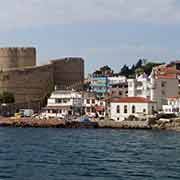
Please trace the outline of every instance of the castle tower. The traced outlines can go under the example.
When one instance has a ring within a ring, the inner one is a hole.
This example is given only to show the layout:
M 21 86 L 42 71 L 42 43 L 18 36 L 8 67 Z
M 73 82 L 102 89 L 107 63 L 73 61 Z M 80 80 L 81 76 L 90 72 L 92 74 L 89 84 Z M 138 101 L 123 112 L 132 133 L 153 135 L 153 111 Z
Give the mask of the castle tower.
M 36 49 L 31 47 L 23 48 L 11 47 L 13 48 L 0 48 L 0 70 L 4 70 L 14 68 L 16 68 L 31 67 L 36 65 Z

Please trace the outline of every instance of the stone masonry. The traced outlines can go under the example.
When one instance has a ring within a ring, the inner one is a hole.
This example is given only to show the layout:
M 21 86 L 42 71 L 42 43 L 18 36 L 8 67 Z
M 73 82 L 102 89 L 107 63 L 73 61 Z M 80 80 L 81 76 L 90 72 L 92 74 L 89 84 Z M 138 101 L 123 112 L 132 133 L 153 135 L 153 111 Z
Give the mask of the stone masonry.
M 84 60 L 81 58 L 74 58 L 74 57 L 55 60 L 51 60 L 49 64 L 40 66 L 36 66 L 36 52 L 35 48 L 0 48 L 0 92 L 6 91 L 10 92 L 14 94 L 16 103 L 21 103 L 35 101 L 39 100 L 43 100 L 53 91 L 55 86 L 62 88 L 65 88 L 74 84 L 82 85 L 84 78 Z

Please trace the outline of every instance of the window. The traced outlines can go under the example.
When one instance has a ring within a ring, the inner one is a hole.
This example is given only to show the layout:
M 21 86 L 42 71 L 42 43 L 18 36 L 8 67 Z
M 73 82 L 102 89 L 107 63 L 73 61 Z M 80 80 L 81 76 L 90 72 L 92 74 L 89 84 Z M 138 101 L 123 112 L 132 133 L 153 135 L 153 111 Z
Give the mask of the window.
M 154 113 L 154 106 L 152 106 L 152 113 Z
M 119 95 L 122 96 L 122 92 L 120 91 L 119 90 Z
M 57 113 L 57 110 L 53 109 L 52 112 L 53 113 Z
M 87 112 L 91 112 L 91 108 L 89 107 L 87 107 Z
M 162 82 L 161 83 L 161 87 L 165 87 L 166 82 L 164 81 Z
M 95 104 L 95 99 L 92 99 L 92 104 Z
M 162 95 L 165 95 L 166 94 L 164 90 L 162 90 L 161 94 L 162 92 Z
M 120 108 L 119 104 L 116 108 L 116 112 L 119 113 L 120 113 Z
M 132 113 L 135 113 L 135 106 L 133 104 L 132 109 Z
M 95 107 L 92 107 L 92 112 L 95 113 L 96 111 Z
M 87 99 L 87 104 L 90 104 L 90 99 Z
M 68 101 L 68 99 L 63 99 L 63 103 L 67 103 Z
M 127 105 L 124 105 L 124 113 L 127 114 Z
M 58 103 L 62 103 L 62 99 L 55 99 L 55 102 Z
M 143 109 L 143 113 L 146 113 L 146 109 Z

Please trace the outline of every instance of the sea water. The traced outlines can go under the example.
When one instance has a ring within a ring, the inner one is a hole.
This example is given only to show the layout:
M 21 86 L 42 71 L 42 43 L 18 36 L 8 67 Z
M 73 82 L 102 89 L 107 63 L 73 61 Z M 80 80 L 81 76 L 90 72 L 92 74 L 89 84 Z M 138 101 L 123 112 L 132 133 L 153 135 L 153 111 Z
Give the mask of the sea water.
M 122 180 L 171 180 L 180 179 L 180 133 L 169 131 L 137 130 L 124 130 L 102 129 L 55 129 L 51 128 L 47 129 L 35 128 L 0 128 L 0 180 L 12 179 L 13 180 Z

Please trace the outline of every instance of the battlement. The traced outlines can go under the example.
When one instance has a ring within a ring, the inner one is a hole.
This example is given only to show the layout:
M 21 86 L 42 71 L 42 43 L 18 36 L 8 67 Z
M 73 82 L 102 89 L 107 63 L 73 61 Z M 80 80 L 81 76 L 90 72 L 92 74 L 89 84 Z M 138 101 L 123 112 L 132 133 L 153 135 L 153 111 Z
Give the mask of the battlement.
M 0 48 L 0 68 L 2 69 L 6 69 L 22 67 L 31 66 L 35 66 L 36 64 L 36 49 L 32 47 L 8 47 L 6 48 Z

